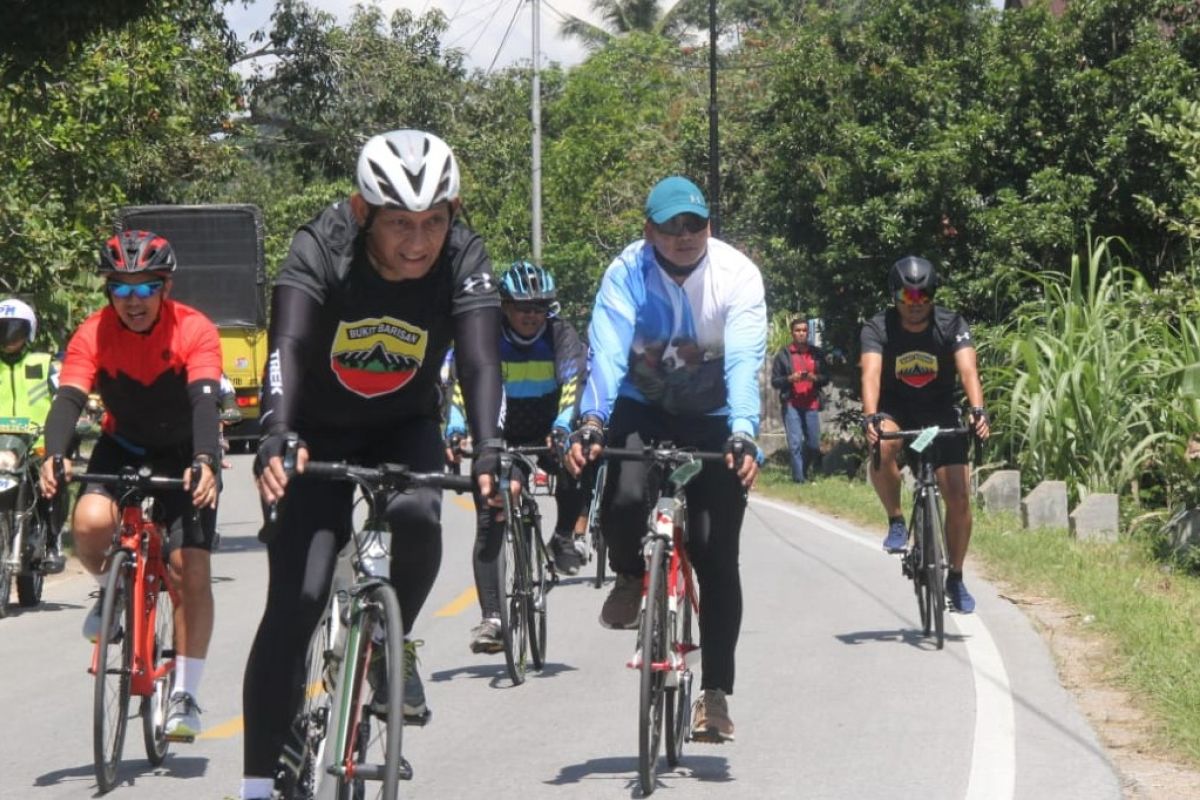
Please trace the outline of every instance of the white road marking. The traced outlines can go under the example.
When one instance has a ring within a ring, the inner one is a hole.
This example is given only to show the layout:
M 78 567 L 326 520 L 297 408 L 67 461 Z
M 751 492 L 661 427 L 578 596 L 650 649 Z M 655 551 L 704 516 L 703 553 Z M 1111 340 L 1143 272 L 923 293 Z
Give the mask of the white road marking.
M 967 791 L 964 800 L 1012 800 L 1015 793 L 1015 729 L 1014 706 L 1009 678 L 999 651 L 982 618 L 978 614 L 962 615 L 948 615 L 962 634 L 972 672 L 975 689 L 976 711 L 971 766 Z M 755 497 L 752 502 L 800 519 L 813 526 L 851 542 L 864 546 L 884 557 L 890 557 L 882 551 L 879 540 L 859 535 L 841 527 L 822 517 L 779 503 Z

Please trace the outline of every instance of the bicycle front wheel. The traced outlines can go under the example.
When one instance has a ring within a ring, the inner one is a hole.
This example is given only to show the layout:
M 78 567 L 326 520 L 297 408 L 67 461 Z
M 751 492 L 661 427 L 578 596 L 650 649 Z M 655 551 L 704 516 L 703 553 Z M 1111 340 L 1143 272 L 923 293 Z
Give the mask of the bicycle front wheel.
M 0 516 L 0 618 L 7 617 L 10 611 L 10 603 L 11 589 L 14 570 L 10 564 L 11 544 L 15 532 L 16 514 L 11 511 L 1 511 Z
M 607 463 L 601 463 L 597 469 L 597 474 L 588 521 L 588 530 L 591 541 L 591 547 L 595 554 L 596 564 L 596 573 L 593 583 L 594 588 L 601 588 L 605 579 L 607 564 L 607 547 L 600 528 L 600 508 L 606 477 Z
M 528 666 L 529 636 L 529 569 L 524 537 L 525 533 L 523 527 L 513 513 L 515 509 L 509 508 L 506 514 L 507 523 L 501 550 L 496 562 L 503 594 L 501 601 L 501 616 L 505 657 L 509 676 L 515 686 L 524 683 Z
M 944 646 L 944 622 L 946 607 L 945 591 L 946 559 L 946 548 L 941 515 L 936 494 L 931 491 L 926 494 L 925 514 L 927 581 L 927 603 L 930 607 L 937 648 L 941 650 Z
M 535 670 L 540 670 L 544 667 L 547 650 L 548 616 L 548 595 L 551 584 L 549 579 L 548 560 L 540 522 L 540 515 L 534 507 L 528 516 L 527 531 L 530 537 L 528 551 L 530 562 L 530 590 L 528 603 L 529 637 L 530 654 L 532 665 Z
M 919 617 L 924 635 L 929 635 L 932 629 L 931 608 L 928 601 L 928 573 L 926 569 L 924 520 L 925 514 L 923 498 L 918 498 L 915 504 L 910 524 L 912 546 L 903 558 L 907 559 L 908 572 L 913 582 L 914 591 L 918 605 Z
M 690 600 L 684 595 L 679 601 L 680 608 L 674 616 L 675 635 L 673 645 L 677 648 L 678 656 L 683 663 L 683 667 L 679 672 L 677 684 L 674 688 L 667 688 L 665 701 L 666 717 L 666 755 L 668 766 L 672 768 L 677 766 L 682 756 L 683 744 L 689 734 L 693 675 L 686 665 L 686 657 L 693 649 L 693 612 Z
M 132 578 L 132 565 L 129 553 L 122 550 L 116 552 L 111 559 L 101 610 L 101 623 L 95 658 L 94 722 L 94 766 L 100 793 L 106 793 L 114 787 L 123 747 L 128 717 L 132 660 L 133 627 L 130 585 Z
M 643 795 L 654 791 L 656 784 L 656 767 L 663 726 L 663 716 L 665 692 L 665 675 L 661 667 L 668 659 L 667 651 L 666 544 L 660 540 L 655 542 L 649 566 L 649 580 L 638 637 L 638 647 L 640 655 L 639 758 L 639 779 Z
M 174 686 L 175 672 L 173 668 L 155 681 L 152 694 L 142 698 L 141 711 L 144 744 L 148 760 L 155 767 L 164 761 L 169 745 L 165 735 L 165 724 L 169 701 Z M 164 585 L 158 590 L 154 613 L 153 641 L 151 645 L 152 659 L 150 668 L 156 672 L 167 662 L 175 658 L 174 616 L 175 607 L 169 592 Z
M 400 779 L 411 779 L 411 769 L 402 756 L 403 706 L 405 668 L 403 631 L 398 600 L 390 583 L 371 587 L 356 619 L 352 619 L 347 656 L 353 659 L 354 669 L 343 673 L 347 678 L 337 688 L 333 705 L 340 717 L 335 724 L 333 741 L 340 742 L 336 800 L 396 800 Z

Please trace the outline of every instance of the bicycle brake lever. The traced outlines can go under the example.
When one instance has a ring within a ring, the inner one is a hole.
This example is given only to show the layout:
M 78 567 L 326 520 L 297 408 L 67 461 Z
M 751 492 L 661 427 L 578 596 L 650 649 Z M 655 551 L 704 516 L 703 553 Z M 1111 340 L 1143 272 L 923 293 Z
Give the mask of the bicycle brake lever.
M 278 536 L 279 507 L 281 500 L 277 500 L 267 505 L 264 523 L 258 534 L 258 539 L 265 544 L 269 544 Z M 287 434 L 282 459 L 282 466 L 285 473 L 289 478 L 295 474 L 299 444 L 299 436 L 293 432 Z

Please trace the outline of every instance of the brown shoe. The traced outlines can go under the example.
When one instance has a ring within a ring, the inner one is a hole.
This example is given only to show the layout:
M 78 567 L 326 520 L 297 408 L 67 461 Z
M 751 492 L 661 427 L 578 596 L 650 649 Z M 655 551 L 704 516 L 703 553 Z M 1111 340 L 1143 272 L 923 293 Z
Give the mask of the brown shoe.
M 705 689 L 693 707 L 693 724 L 691 734 L 691 741 L 711 743 L 717 744 L 734 741 L 734 725 L 729 715 L 725 692 L 718 689 Z
M 637 627 L 641 604 L 642 586 L 642 577 L 618 574 L 611 590 L 602 607 L 600 618 L 601 624 L 605 627 L 615 629 L 632 629 Z

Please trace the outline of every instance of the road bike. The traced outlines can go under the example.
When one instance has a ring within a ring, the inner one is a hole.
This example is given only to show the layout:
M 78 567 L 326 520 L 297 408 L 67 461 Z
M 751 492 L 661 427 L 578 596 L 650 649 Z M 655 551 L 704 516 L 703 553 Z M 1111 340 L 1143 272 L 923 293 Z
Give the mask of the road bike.
M 532 477 L 537 466 L 531 457 L 554 452 L 550 447 L 513 447 L 502 451 L 500 458 L 500 485 L 503 489 L 504 537 L 495 565 L 501 590 L 500 617 L 506 665 L 513 685 L 524 683 L 528 669 L 541 670 L 545 664 L 548 632 L 548 593 L 558 581 L 557 570 L 546 548 L 542 533 L 540 509 L 531 491 L 522 491 L 518 503 L 507 490 L 515 468 Z
M 354 577 L 345 585 L 336 585 L 309 644 L 304 698 L 283 751 L 275 780 L 274 797 L 284 800 L 395 800 L 400 780 L 412 780 L 413 769 L 402 753 L 402 725 L 424 725 L 431 715 L 404 716 L 404 648 L 403 630 L 397 594 L 390 581 L 391 529 L 384 515 L 391 493 L 424 487 L 470 492 L 474 483 L 469 476 L 411 471 L 406 465 L 384 463 L 372 468 L 337 462 L 309 461 L 303 473 L 305 477 L 352 482 L 360 488 L 368 510 L 364 523 L 351 531 L 350 564 Z M 284 465 L 290 471 L 294 456 L 285 454 Z M 273 528 L 265 534 L 269 541 Z
M 171 741 L 190 742 L 192 737 L 168 737 L 164 729 L 175 676 L 174 612 L 180 601 L 180 590 L 172 583 L 166 561 L 166 539 L 154 497 L 157 493 L 186 491 L 184 480 L 153 474 L 149 467 L 126 467 L 120 474 L 74 473 L 69 481 L 107 486 L 116 493 L 120 517 L 107 558 L 108 572 L 102 595 L 100 629 L 88 672 L 95 676 L 93 711 L 93 744 L 95 773 L 101 794 L 115 787 L 118 768 L 121 761 L 131 696 L 141 697 L 140 712 L 146 756 L 153 767 L 163 763 Z M 62 458 L 55 456 L 54 469 L 60 487 L 64 485 Z M 193 486 L 200 478 L 200 466 L 193 465 L 190 478 Z
M 11 608 L 11 587 L 15 581 L 18 606 L 25 608 L 35 607 L 41 602 L 45 574 L 61 571 L 61 564 L 55 569 L 46 559 L 50 530 L 58 516 L 38 501 L 38 472 L 41 462 L 36 446 L 42 430 L 41 426 L 25 417 L 0 417 L 0 617 L 8 616 Z
M 691 699 L 693 678 L 692 665 L 698 655 L 692 624 L 699 612 L 698 590 L 687 553 L 687 486 L 700 472 L 705 462 L 725 462 L 725 454 L 688 451 L 662 443 L 641 449 L 606 448 L 601 455 L 603 459 L 642 460 L 652 463 L 649 480 L 655 482 L 658 498 L 648 520 L 647 532 L 642 542 L 646 564 L 636 650 L 626 666 L 639 671 L 638 772 L 642 794 L 650 794 L 656 787 L 657 761 L 665 729 L 667 767 L 675 768 L 682 757 L 683 745 L 690 732 Z
M 879 440 L 903 440 L 917 455 L 917 464 L 913 472 L 915 479 L 912 510 L 909 525 L 909 545 L 901 557 L 902 573 L 912 581 L 924 635 L 934 634 L 937 650 L 944 648 L 945 582 L 948 565 L 948 558 L 943 515 L 935 472 L 933 443 L 936 439 L 971 435 L 973 430 L 967 427 L 945 428 L 935 426 L 924 429 L 901 431 L 879 431 Z M 880 467 L 880 448 L 876 443 L 872 456 L 875 469 Z M 978 462 L 981 443 L 975 438 L 975 457 Z

